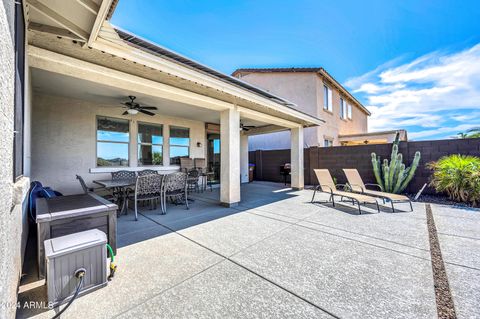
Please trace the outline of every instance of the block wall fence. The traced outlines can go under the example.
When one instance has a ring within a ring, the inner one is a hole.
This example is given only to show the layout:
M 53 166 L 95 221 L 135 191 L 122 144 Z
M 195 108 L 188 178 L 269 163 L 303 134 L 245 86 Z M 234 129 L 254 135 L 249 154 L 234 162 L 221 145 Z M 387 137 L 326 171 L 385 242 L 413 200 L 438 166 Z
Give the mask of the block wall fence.
M 317 184 L 313 171 L 316 168 L 327 168 L 336 179 L 338 183 L 345 183 L 346 179 L 342 168 L 357 168 L 365 183 L 375 183 L 371 161 L 371 153 L 374 152 L 382 158 L 390 158 L 392 144 L 377 144 L 375 145 L 344 146 L 332 147 L 312 147 L 304 150 L 305 185 L 312 185 Z M 428 183 L 432 172 L 425 167 L 428 162 L 435 161 L 444 156 L 452 154 L 458 154 L 480 156 L 480 138 L 474 139 L 460 139 L 425 141 L 400 142 L 399 152 L 403 154 L 404 162 L 407 166 L 411 165 L 415 152 L 421 151 L 421 160 L 414 178 L 406 189 L 407 193 L 416 193 L 424 184 Z M 279 172 L 281 164 L 290 163 L 290 150 L 260 150 L 249 152 L 249 162 L 255 164 L 254 179 L 262 181 L 283 182 L 283 177 Z M 423 194 L 433 194 L 436 192 L 427 186 Z

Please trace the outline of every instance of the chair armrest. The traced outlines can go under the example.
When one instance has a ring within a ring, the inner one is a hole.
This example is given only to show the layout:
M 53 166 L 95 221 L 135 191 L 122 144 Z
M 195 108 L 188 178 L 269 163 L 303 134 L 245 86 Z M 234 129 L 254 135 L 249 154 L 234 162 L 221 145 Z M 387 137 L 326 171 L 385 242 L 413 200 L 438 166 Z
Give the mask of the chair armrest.
M 335 184 L 337 191 L 339 186 L 343 186 L 343 190 L 345 190 L 349 189 L 349 186 L 346 184 L 336 184 L 336 186 Z
M 374 186 L 379 187 L 377 188 L 381 191 L 383 191 L 382 187 L 378 184 L 369 183 L 365 184 L 366 188 L 368 186 Z
M 365 190 L 361 185 L 355 184 L 349 184 L 351 190 L 353 190 L 353 187 L 356 187 L 360 189 L 362 193 L 366 191 Z
M 321 184 L 318 186 L 323 188 L 324 187 L 325 187 L 329 189 L 330 189 L 330 193 L 333 194 L 333 190 L 330 186 Z

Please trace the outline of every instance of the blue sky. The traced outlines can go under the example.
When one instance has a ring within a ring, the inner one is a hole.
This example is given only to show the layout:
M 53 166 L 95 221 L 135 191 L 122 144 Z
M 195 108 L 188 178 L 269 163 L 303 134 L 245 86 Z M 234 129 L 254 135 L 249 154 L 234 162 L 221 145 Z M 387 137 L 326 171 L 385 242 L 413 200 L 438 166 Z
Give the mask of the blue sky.
M 316 1 L 312 0 L 278 1 L 269 0 L 259 1 L 194 1 L 145 1 L 121 0 L 112 19 L 114 24 L 223 72 L 230 73 L 239 67 L 297 67 L 322 66 L 353 93 L 373 114 L 369 122 L 371 130 L 407 128 L 411 139 L 434 139 L 453 136 L 460 131 L 480 125 L 480 45 L 480 9 L 477 1 L 409 1 Z

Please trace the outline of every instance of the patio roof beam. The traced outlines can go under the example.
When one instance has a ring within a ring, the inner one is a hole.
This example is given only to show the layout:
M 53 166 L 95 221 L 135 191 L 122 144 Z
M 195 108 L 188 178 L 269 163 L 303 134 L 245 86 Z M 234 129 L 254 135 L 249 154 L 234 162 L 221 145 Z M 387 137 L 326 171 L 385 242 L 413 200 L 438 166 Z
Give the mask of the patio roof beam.
M 128 92 L 136 92 L 150 96 L 154 96 L 196 106 L 207 109 L 217 111 L 223 111 L 234 107 L 233 104 L 206 96 L 140 77 L 84 61 L 30 45 L 28 49 L 30 65 L 32 67 L 45 70 L 51 72 L 82 79 L 96 83 L 106 84 L 110 86 L 120 88 Z
M 96 14 L 96 18 L 95 20 L 89 37 L 87 43 L 88 46 L 92 46 L 92 45 L 97 39 L 103 24 L 106 18 L 112 3 L 112 0 L 103 0 L 100 6 L 97 10 Z M 81 2 L 90 2 L 90 0 L 77 0 Z
M 267 114 L 239 106 L 238 109 L 240 113 L 241 117 L 248 118 L 253 120 L 257 120 L 270 124 L 272 124 L 288 128 L 297 128 L 302 126 L 301 124 L 293 122 L 280 118 Z
M 96 16 L 99 11 L 99 6 L 94 2 L 90 0 L 77 0 L 78 3 L 84 7 L 90 12 Z
M 247 131 L 243 132 L 244 135 L 251 136 L 276 132 L 285 131 L 289 129 L 287 128 L 276 125 L 264 125 L 266 126 L 261 126 L 253 128 L 251 128 Z
M 38 32 L 47 33 L 64 38 L 66 38 L 78 41 L 83 41 L 83 39 L 79 37 L 75 34 L 65 29 L 60 28 L 52 26 L 42 24 L 34 22 L 30 22 L 28 26 L 29 30 Z
M 60 14 L 50 8 L 37 0 L 28 0 L 29 5 L 35 9 L 38 12 L 68 30 L 76 35 L 84 41 L 88 39 L 89 35 L 87 32 L 64 17 Z

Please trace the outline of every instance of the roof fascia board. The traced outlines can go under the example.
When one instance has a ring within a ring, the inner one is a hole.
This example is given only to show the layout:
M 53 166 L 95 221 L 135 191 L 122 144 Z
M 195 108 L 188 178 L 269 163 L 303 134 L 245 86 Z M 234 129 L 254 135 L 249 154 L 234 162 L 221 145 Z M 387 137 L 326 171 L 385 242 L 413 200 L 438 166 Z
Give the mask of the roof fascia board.
M 119 39 L 123 44 L 115 43 L 100 36 L 92 43 L 91 47 L 126 59 L 179 77 L 190 81 L 199 83 L 212 88 L 245 100 L 255 103 L 272 110 L 294 117 L 298 118 L 300 122 L 304 122 L 309 125 L 322 125 L 323 121 L 260 96 L 225 82 L 173 62 L 148 53 L 123 43 L 123 40 Z
M 94 41 L 97 40 L 100 31 L 106 18 L 112 3 L 112 0 L 103 0 L 99 8 L 89 37 L 87 43 L 88 46 L 91 46 Z
M 50 51 L 30 45 L 28 46 L 29 62 L 29 66 L 60 74 L 98 83 L 103 83 L 126 90 L 167 99 L 216 111 L 222 111 L 227 109 L 234 108 L 233 104 L 185 90 L 112 69 Z

